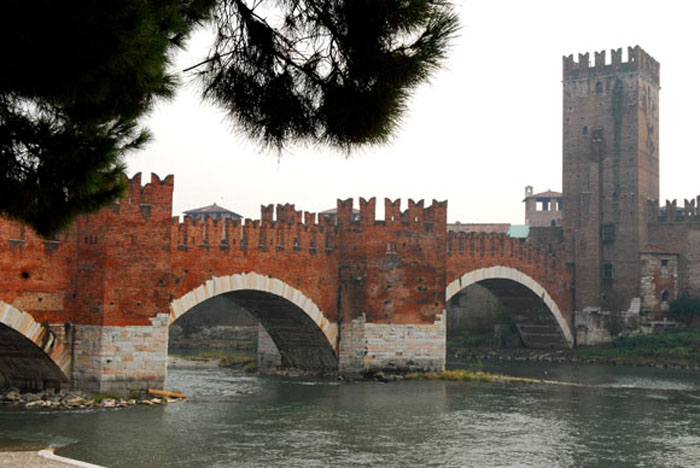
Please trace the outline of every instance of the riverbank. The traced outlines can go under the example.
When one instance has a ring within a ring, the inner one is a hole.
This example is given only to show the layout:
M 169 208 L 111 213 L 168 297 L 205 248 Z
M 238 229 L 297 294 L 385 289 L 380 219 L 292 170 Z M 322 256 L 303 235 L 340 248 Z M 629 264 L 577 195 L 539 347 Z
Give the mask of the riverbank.
M 100 466 L 72 459 L 55 455 L 51 449 L 36 451 L 22 451 L 0 452 L 0 468 L 73 468 L 77 467 L 88 468 L 104 468 Z
M 610 344 L 592 347 L 583 347 L 561 350 L 551 350 L 520 348 L 497 348 L 483 344 L 484 340 L 475 338 L 471 341 L 480 344 L 476 346 L 466 346 L 460 343 L 448 343 L 448 353 L 449 357 L 472 359 L 478 361 L 525 361 L 584 364 L 621 365 L 647 367 L 685 369 L 700 371 L 700 330 L 687 329 L 656 334 L 631 336 L 617 338 Z
M 8 391 L 0 394 L 0 405 L 14 406 L 29 409 L 68 410 L 102 408 L 122 408 L 139 405 L 152 406 L 173 403 L 184 400 L 185 396 L 176 392 L 171 392 L 155 390 L 150 390 L 146 392 L 134 392 L 126 396 L 122 396 L 114 394 L 91 394 L 80 391 L 58 391 L 51 390 L 36 392 L 27 392 L 21 393 L 17 388 L 13 388 Z

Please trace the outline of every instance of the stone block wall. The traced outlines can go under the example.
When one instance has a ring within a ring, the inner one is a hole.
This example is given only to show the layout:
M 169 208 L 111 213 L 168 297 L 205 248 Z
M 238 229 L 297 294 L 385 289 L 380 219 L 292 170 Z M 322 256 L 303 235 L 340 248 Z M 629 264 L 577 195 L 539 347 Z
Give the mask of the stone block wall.
M 445 366 L 446 338 L 445 313 L 439 315 L 434 324 L 398 324 L 368 323 L 362 316 L 341 327 L 340 366 L 341 374 L 352 374 L 377 371 L 443 371 Z
M 575 316 L 576 346 L 591 346 L 606 343 L 610 343 L 616 337 L 622 335 L 639 333 L 640 327 L 639 300 L 633 300 L 633 304 L 628 311 L 603 311 L 593 308 L 587 308 L 581 311 L 576 311 Z
M 151 320 L 151 326 L 76 326 L 74 355 L 73 384 L 75 388 L 93 392 L 125 394 L 129 392 L 149 388 L 164 388 L 167 368 L 168 314 L 159 314 Z

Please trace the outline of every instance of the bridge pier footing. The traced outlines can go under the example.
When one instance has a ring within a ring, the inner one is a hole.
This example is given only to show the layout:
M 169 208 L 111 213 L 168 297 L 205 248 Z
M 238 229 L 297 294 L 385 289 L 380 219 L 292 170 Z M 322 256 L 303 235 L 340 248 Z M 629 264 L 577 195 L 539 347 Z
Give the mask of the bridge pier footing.
M 168 314 L 159 314 L 151 319 L 151 325 L 133 326 L 76 325 L 73 347 L 73 360 L 72 387 L 89 392 L 126 394 L 130 392 L 154 388 L 161 389 L 165 387 L 166 377 L 168 348 Z
M 380 371 L 393 372 L 428 371 L 441 371 L 445 369 L 446 349 L 446 331 L 445 314 L 444 312 L 431 324 L 388 324 L 367 322 L 364 315 L 340 326 L 339 371 L 341 375 L 355 375 Z

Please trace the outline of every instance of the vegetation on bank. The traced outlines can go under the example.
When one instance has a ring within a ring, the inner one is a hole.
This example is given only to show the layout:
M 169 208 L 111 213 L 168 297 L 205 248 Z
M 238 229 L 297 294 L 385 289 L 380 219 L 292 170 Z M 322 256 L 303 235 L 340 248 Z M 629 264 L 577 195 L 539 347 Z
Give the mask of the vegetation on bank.
M 683 329 L 653 334 L 618 337 L 612 343 L 591 347 L 583 347 L 566 349 L 496 348 L 493 343 L 486 343 L 485 339 L 468 338 L 460 341 L 448 340 L 448 355 L 460 357 L 475 357 L 483 359 L 546 361 L 599 364 L 615 364 L 683 368 L 691 368 L 696 369 L 700 367 L 700 329 Z
M 482 382 L 489 383 L 494 382 L 513 383 L 538 384 L 577 385 L 571 383 L 529 378 L 517 377 L 501 374 L 495 374 L 482 371 L 476 371 L 474 372 L 462 369 L 448 370 L 441 372 L 420 372 L 408 373 L 404 376 L 404 380 L 438 380 L 468 382 Z
M 616 338 L 611 345 L 603 348 L 572 350 L 588 356 L 600 356 L 620 358 L 656 358 L 700 362 L 700 330 L 684 329 L 655 334 L 628 336 Z
M 460 348 L 490 348 L 494 347 L 494 336 L 493 332 L 483 333 L 474 333 L 464 330 L 457 330 L 450 331 L 447 338 L 447 349 Z
M 177 354 L 171 354 L 172 357 L 193 361 L 203 361 L 218 360 L 218 366 L 224 368 L 231 368 L 238 369 L 246 373 L 253 373 L 257 371 L 256 358 L 247 354 L 235 353 L 226 353 L 218 351 L 204 351 L 193 354 L 187 354 L 183 355 Z

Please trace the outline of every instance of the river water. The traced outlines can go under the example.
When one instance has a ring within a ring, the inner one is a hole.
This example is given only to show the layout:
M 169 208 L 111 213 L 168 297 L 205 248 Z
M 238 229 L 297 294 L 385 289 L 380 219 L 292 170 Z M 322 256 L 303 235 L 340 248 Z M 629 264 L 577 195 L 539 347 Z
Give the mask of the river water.
M 287 379 L 238 375 L 223 369 L 169 370 L 169 387 L 190 394 L 190 400 L 165 406 L 65 412 L 40 412 L 0 407 L 0 448 L 55 446 L 58 454 L 110 467 L 222 467 L 429 466 L 475 467 L 700 467 L 700 373 L 662 369 L 544 364 L 484 364 L 485 370 L 583 384 L 575 386 L 428 381 L 343 383 L 308 379 Z M 454 362 L 452 367 L 475 368 L 473 363 Z

